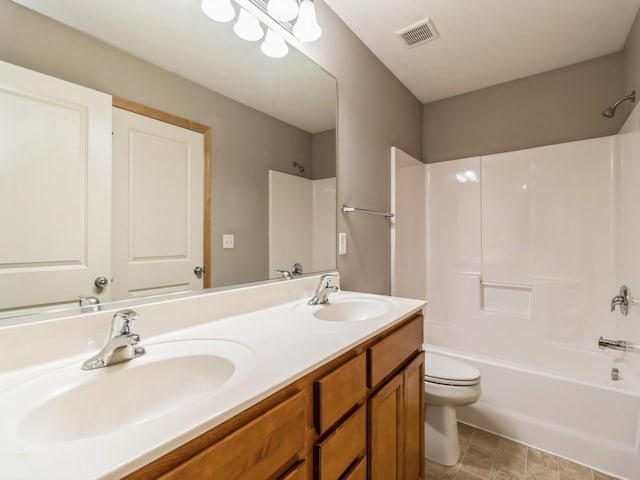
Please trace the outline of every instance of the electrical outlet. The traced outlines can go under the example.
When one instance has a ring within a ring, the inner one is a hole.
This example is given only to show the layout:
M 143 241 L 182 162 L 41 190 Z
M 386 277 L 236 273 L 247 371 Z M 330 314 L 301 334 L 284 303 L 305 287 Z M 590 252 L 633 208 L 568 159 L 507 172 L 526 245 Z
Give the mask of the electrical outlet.
M 339 233 L 339 254 L 344 256 L 347 252 L 347 234 L 343 232 Z
M 232 234 L 223 234 L 223 249 L 233 249 L 234 247 L 234 235 Z

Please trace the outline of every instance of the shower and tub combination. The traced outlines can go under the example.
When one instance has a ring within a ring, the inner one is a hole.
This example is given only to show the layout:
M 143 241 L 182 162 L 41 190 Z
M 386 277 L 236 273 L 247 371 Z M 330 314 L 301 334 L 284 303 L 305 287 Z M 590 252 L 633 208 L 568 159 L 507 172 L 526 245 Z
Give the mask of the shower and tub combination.
M 640 480 L 640 335 L 640 126 L 640 111 L 637 107 L 617 135 L 511 152 L 424 165 L 426 209 L 413 215 L 414 222 L 426 215 L 426 279 L 412 278 L 404 250 L 420 256 L 418 239 L 410 249 L 401 241 L 392 256 L 395 294 L 402 294 L 401 278 L 408 275 L 413 283 L 423 282 L 428 303 L 425 312 L 425 351 L 463 362 L 481 372 L 482 395 L 477 403 L 457 409 L 458 420 L 629 480 Z M 397 218 L 392 230 L 401 230 L 401 220 L 411 218 L 409 199 L 394 206 Z M 403 191 L 402 175 L 391 174 L 395 182 L 394 196 Z M 602 114 L 613 115 L 622 101 L 635 99 L 633 93 L 617 102 Z M 628 315 L 621 314 L 623 299 L 628 304 Z M 628 285 L 626 300 L 620 289 Z

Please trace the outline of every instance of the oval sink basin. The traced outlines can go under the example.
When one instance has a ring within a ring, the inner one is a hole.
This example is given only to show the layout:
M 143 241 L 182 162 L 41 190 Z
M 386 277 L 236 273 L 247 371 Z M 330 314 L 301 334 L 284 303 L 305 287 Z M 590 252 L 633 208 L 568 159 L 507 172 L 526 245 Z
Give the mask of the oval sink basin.
M 359 321 L 370 320 L 385 315 L 393 309 L 396 304 L 392 300 L 374 297 L 360 296 L 342 296 L 334 298 L 330 298 L 330 303 L 311 307 L 311 313 L 316 319 L 328 321 Z
M 80 370 L 80 365 L 72 365 L 35 378 L 6 394 L 23 399 L 36 399 L 37 404 L 27 407 L 23 417 L 18 420 L 17 434 L 25 440 L 37 443 L 52 443 L 77 440 L 106 434 L 120 429 L 150 421 L 171 413 L 214 395 L 249 368 L 253 355 L 248 347 L 234 342 L 212 339 L 208 340 L 190 340 L 144 345 L 147 351 L 145 355 L 127 362 L 91 371 Z

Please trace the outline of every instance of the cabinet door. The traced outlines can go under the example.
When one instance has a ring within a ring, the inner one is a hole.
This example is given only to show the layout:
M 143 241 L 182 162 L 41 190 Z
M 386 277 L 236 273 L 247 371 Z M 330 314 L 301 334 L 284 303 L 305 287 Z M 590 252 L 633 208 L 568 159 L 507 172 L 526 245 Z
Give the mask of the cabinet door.
M 398 480 L 403 478 L 402 466 L 403 436 L 403 374 L 399 373 L 370 398 L 369 403 L 370 440 L 369 449 L 369 472 L 371 480 Z
M 424 355 L 421 351 L 403 371 L 403 405 L 404 441 L 403 464 L 404 478 L 408 480 L 415 480 L 424 478 Z

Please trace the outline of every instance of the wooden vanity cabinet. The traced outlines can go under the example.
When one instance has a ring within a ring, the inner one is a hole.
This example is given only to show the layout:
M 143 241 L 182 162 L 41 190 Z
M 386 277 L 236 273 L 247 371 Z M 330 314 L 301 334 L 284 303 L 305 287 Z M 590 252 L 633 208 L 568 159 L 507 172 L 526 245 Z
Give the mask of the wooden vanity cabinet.
M 375 391 L 369 398 L 369 446 L 368 450 L 369 476 L 372 480 L 415 479 L 424 478 L 424 355 L 421 351 L 424 325 L 420 316 L 368 348 L 369 372 L 368 383 Z M 398 371 L 398 365 L 403 368 Z
M 302 393 L 296 394 L 221 440 L 208 447 L 193 457 L 162 476 L 161 480 L 186 480 L 190 479 L 209 480 L 237 480 L 255 478 L 272 479 L 304 449 L 305 439 L 304 397 Z M 285 473 L 284 478 L 288 477 L 295 478 L 295 471 Z
M 361 480 L 370 479 L 393 480 L 424 480 L 424 398 L 423 319 L 421 314 L 415 314 L 333 360 L 236 416 L 128 476 L 128 480 L 159 478 L 166 480 L 196 479 L 201 480 Z

